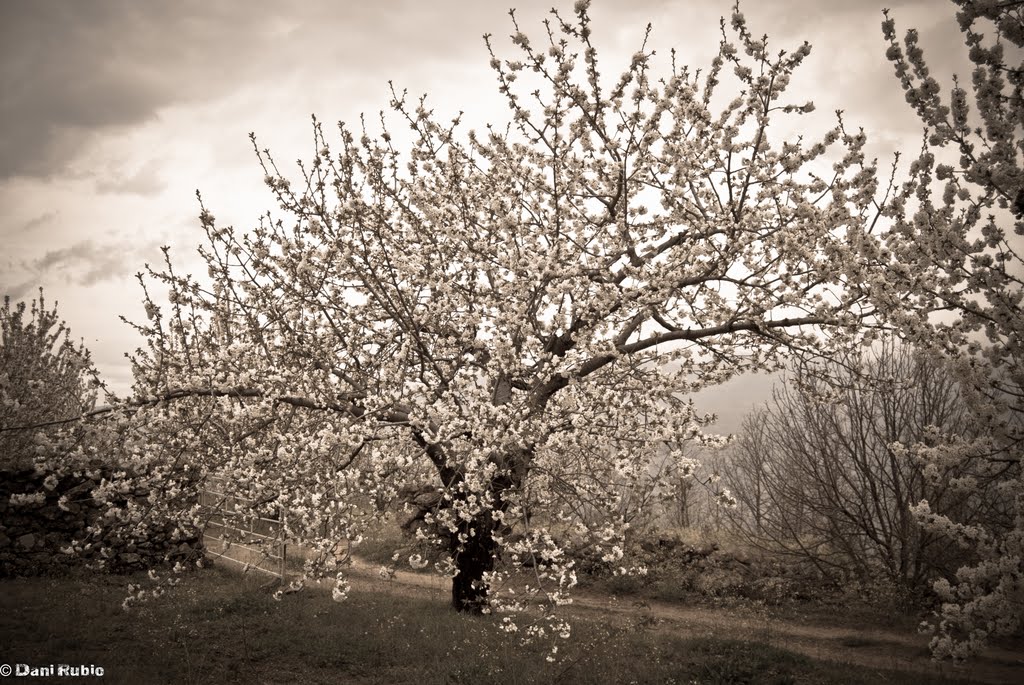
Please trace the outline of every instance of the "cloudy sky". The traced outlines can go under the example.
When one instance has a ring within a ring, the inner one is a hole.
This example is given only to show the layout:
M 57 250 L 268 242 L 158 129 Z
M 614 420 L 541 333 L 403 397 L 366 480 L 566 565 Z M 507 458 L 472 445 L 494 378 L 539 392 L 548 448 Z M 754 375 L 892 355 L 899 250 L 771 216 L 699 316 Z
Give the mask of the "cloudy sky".
M 273 205 L 247 137 L 252 130 L 282 163 L 311 156 L 310 114 L 326 122 L 355 122 L 362 111 L 374 117 L 388 103 L 388 80 L 416 95 L 426 92 L 439 115 L 463 111 L 470 127 L 506 120 L 481 35 L 493 32 L 501 55 L 513 58 L 507 9 L 514 2 L 522 30 L 535 36 L 552 4 L 571 16 L 572 0 L 481 0 L 379 1 L 317 0 L 282 3 L 265 0 L 0 0 L 0 294 L 29 300 L 41 285 L 77 337 L 84 338 L 112 389 L 123 394 L 131 383 L 123 355 L 141 342 L 117 316 L 141 320 L 140 291 L 132 275 L 161 258 L 159 246 L 167 244 L 186 267 L 200 240 L 196 188 L 220 223 L 248 227 Z M 921 134 L 886 61 L 880 28 L 882 6 L 889 6 L 900 28 L 918 27 L 926 53 L 939 76 L 966 72 L 952 4 L 944 0 L 748 0 L 742 7 L 753 33 L 767 33 L 775 48 L 794 48 L 807 39 L 815 48 L 791 89 L 802 99 L 814 99 L 818 112 L 800 122 L 820 132 L 834 124 L 832 111 L 843 108 L 847 123 L 867 129 L 872 154 L 884 159 L 897 149 L 916 150 Z M 730 14 L 732 0 L 594 0 L 594 38 L 612 79 L 640 44 L 647 21 L 654 24 L 652 44 L 664 58 L 674 46 L 680 63 L 706 67 L 718 43 L 718 16 Z M 733 430 L 738 416 L 767 393 L 767 381 L 747 381 L 706 395 L 707 408 L 723 415 L 723 430 Z

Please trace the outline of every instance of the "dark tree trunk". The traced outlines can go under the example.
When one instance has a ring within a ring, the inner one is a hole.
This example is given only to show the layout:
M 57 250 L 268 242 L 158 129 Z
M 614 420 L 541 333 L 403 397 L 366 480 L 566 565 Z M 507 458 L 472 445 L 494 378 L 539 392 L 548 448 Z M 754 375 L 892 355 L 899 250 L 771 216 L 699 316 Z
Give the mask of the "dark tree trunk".
M 452 607 L 459 612 L 478 614 L 487 606 L 488 596 L 487 589 L 483 579 L 485 573 L 494 570 L 496 546 L 493 537 L 492 525 L 475 520 L 462 524 L 459 532 L 466 536 L 465 541 L 460 543 L 457 535 L 453 535 L 450 544 L 450 553 L 457 572 L 452 581 Z M 470 535 L 470 530 L 474 530 L 474 534 Z
M 498 550 L 494 537 L 500 526 L 494 519 L 490 509 L 485 509 L 469 521 L 459 520 L 457 533 L 448 533 L 448 545 L 451 558 L 457 572 L 452 582 L 452 607 L 459 612 L 479 614 L 488 604 L 488 593 L 483 576 L 494 569 Z M 525 477 L 531 452 L 525 449 L 518 449 L 493 456 L 499 467 L 499 473 L 490 481 L 490 489 L 495 508 L 500 511 L 508 511 L 507 495 L 519 488 Z M 449 490 L 456 491 L 461 474 L 449 473 L 449 478 L 445 482 Z

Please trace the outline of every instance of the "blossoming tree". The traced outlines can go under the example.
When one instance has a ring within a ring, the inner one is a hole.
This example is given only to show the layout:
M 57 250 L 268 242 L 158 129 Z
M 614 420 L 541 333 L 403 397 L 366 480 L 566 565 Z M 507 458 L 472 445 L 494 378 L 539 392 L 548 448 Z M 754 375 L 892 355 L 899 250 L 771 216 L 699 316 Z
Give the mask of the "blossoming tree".
M 925 473 L 937 477 L 952 467 L 976 473 L 948 485 L 967 492 L 996 477 L 996 492 L 1014 508 L 1013 526 L 978 525 L 936 512 L 927 500 L 914 507 L 921 524 L 956 541 L 975 560 L 959 570 L 953 580 L 940 580 L 935 587 L 943 602 L 934 626 L 933 652 L 938 656 L 966 657 L 980 649 L 990 637 L 1018 631 L 1024 611 L 1024 474 L 1021 467 L 1021 445 L 1024 438 L 1024 328 L 1021 248 L 1024 234 L 1024 63 L 1018 50 L 1024 46 L 1024 3 L 954 0 L 973 69 L 969 90 L 956 78 L 947 101 L 941 87 L 929 70 L 915 30 L 908 31 L 902 44 L 896 38 L 895 22 L 887 16 L 883 24 L 888 53 L 909 102 L 925 126 L 925 148 L 911 166 L 911 177 L 890 209 L 897 223 L 889 239 L 893 264 L 888 291 L 875 298 L 908 338 L 952 360 L 983 437 L 975 440 L 947 438 L 893 447 L 913 454 L 927 466 Z M 948 312 L 944 319 L 931 316 L 937 309 Z M 891 293 L 907 293 L 897 304 Z M 941 198 L 932 196 L 941 187 Z
M 512 116 L 508 126 L 471 130 L 396 92 L 390 105 L 413 139 L 403 146 L 382 121 L 379 132 L 340 125 L 335 148 L 314 119 L 315 155 L 293 183 L 281 174 L 268 151 L 256 151 L 285 219 L 267 218 L 249 232 L 222 226 L 203 208 L 205 278 L 182 275 L 170 260 L 141 281 L 170 289 L 169 307 L 146 295 L 148 348 L 135 356 L 135 402 L 118 416 L 133 473 L 158 474 L 175 496 L 187 484 L 218 475 L 259 512 L 286 511 L 285 534 L 313 550 L 306 574 L 338 573 L 337 597 L 345 595 L 344 577 L 335 566 L 378 506 L 414 484 L 435 493 L 418 534 L 444 549 L 454 608 L 464 611 L 516 610 L 535 600 L 550 606 L 562 604 L 575 579 L 564 545 L 586 545 L 626 573 L 620 542 L 625 526 L 618 504 L 631 483 L 647 482 L 650 459 L 682 459 L 684 440 L 712 440 L 686 394 L 751 369 L 773 368 L 786 349 L 812 353 L 859 340 L 874 310 L 863 287 L 863 250 L 877 243 L 876 170 L 863 156 L 864 135 L 838 124 L 816 141 L 784 140 L 776 121 L 812 112 L 813 105 L 785 101 L 790 76 L 811 51 L 808 44 L 777 53 L 750 33 L 740 12 L 731 15 L 732 43 L 723 19 L 721 47 L 706 73 L 669 64 L 659 79 L 646 40 L 622 75 L 609 82 L 602 76 L 585 0 L 568 20 L 555 12 L 540 43 L 514 28 L 518 59 L 500 59 L 485 37 L 497 83 Z M 181 498 L 151 504 L 164 515 L 200 525 L 201 509 Z M 533 574 L 523 588 L 506 583 L 516 567 Z M 734 98 L 721 92 L 726 79 L 735 80 Z
M 68 327 L 58 316 L 56 306 L 48 310 L 41 289 L 39 296 L 29 304 L 20 301 L 12 308 L 10 298 L 5 298 L 0 311 L 0 463 L 7 466 L 31 464 L 33 443 L 30 432 L 15 429 L 79 416 L 94 406 L 100 384 L 89 353 L 82 342 L 76 345 L 71 341 Z

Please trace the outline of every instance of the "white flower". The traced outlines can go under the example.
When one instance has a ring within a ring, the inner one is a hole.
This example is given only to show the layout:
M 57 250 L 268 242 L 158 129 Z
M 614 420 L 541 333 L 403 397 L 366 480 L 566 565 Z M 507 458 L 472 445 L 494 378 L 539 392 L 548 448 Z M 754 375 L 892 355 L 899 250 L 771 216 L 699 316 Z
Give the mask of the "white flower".
M 45 495 L 41 492 L 36 492 L 32 493 L 17 493 L 10 495 L 9 502 L 11 505 L 18 506 L 23 506 L 33 504 L 42 504 L 45 500 Z

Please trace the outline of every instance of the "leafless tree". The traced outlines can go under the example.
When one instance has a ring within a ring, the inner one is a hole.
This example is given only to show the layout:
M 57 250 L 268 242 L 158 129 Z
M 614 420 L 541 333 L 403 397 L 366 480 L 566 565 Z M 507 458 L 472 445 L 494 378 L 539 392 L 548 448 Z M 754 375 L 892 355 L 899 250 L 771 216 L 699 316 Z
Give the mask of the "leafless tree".
M 821 364 L 803 364 L 794 370 L 788 383 L 777 388 L 769 405 L 748 416 L 731 454 L 732 468 L 724 470 L 739 505 L 729 518 L 744 537 L 769 550 L 810 560 L 834 580 L 876 577 L 880 572 L 897 585 L 916 589 L 938 574 L 950 573 L 963 559 L 940 535 L 922 529 L 910 511 L 912 506 L 926 499 L 934 509 L 956 514 L 959 520 L 996 521 L 1009 515 L 992 490 L 977 486 L 996 477 L 991 462 L 929 464 L 895 444 L 937 445 L 973 437 L 969 413 L 955 382 L 935 360 L 889 340 L 873 351 Z M 926 469 L 941 469 L 942 474 L 926 473 Z

